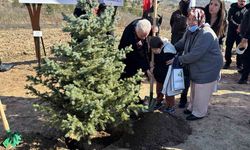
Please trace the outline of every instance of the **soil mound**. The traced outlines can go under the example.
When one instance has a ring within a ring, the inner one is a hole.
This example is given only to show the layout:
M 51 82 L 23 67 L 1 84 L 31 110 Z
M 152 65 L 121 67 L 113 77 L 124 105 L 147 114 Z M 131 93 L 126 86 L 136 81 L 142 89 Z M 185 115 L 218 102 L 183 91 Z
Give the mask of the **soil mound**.
M 187 138 L 190 133 L 191 135 L 191 129 L 189 125 L 182 119 L 172 115 L 165 113 L 156 112 L 152 113 L 146 113 L 141 116 L 134 124 L 133 131 L 134 129 L 134 134 L 127 134 L 123 135 L 121 139 L 114 144 L 115 146 L 137 150 L 144 149 L 142 150 L 153 149 L 161 149 L 162 147 L 173 146 L 184 142 Z

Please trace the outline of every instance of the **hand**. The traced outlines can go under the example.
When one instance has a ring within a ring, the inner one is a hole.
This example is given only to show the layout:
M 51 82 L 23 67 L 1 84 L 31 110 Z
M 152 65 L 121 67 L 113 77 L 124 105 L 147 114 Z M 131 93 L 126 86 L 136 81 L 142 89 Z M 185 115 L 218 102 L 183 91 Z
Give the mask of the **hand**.
M 238 25 L 238 27 L 236 31 L 238 32 L 236 33 L 240 33 L 240 25 Z
M 153 73 L 154 67 L 151 67 L 150 70 L 151 73 Z
M 150 63 L 150 68 L 154 68 L 154 62 L 152 60 Z
M 150 79 L 154 77 L 153 76 L 152 72 L 148 69 L 147 72 L 147 74 Z
M 173 57 L 173 59 L 166 61 L 166 65 L 169 65 L 173 63 L 174 59 Z
M 143 46 L 143 44 L 141 40 L 136 43 L 137 48 L 139 48 Z
M 241 42 L 246 43 L 248 42 L 248 39 L 244 38 L 242 38 Z
M 247 48 L 248 46 L 248 39 L 242 38 L 242 39 L 239 45 L 240 48 Z

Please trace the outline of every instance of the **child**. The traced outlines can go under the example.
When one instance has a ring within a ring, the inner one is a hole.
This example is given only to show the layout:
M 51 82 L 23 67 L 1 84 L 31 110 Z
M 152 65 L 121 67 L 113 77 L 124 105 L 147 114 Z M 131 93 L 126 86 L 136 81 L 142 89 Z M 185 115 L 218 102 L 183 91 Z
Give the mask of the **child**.
M 168 48 L 172 46 L 171 45 L 168 41 L 164 41 L 159 37 L 152 37 L 150 41 L 150 46 L 154 54 L 154 68 L 152 68 L 151 72 L 153 72 L 156 82 L 156 90 L 157 96 L 156 100 L 157 102 L 155 108 L 155 109 L 159 109 L 162 105 L 163 98 L 164 96 L 161 92 L 163 87 L 164 81 L 167 74 L 168 68 L 167 61 L 173 59 L 176 53 L 176 50 L 173 48 Z M 175 99 L 174 96 L 169 96 L 165 95 L 166 104 L 167 108 L 163 111 L 166 112 L 173 113 L 174 111 L 174 103 Z

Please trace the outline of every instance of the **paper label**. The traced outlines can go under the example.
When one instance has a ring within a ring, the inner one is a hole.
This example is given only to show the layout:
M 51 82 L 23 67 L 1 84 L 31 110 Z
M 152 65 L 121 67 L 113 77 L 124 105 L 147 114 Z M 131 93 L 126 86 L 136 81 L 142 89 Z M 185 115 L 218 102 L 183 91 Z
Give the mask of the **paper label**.
M 42 31 L 33 31 L 33 36 L 36 37 L 42 37 Z

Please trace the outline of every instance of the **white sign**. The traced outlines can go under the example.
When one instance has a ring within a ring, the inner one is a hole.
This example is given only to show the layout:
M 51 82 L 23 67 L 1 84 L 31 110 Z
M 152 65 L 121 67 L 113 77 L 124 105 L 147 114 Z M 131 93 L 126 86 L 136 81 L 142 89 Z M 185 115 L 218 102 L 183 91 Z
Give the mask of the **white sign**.
M 123 0 L 99 0 L 99 3 L 105 3 L 106 5 L 117 6 L 123 6 Z
M 77 4 L 77 0 L 19 0 L 19 3 L 26 3 L 41 4 Z
M 36 37 L 42 37 L 42 31 L 33 31 L 33 36 Z

